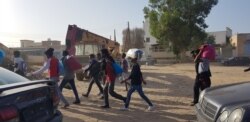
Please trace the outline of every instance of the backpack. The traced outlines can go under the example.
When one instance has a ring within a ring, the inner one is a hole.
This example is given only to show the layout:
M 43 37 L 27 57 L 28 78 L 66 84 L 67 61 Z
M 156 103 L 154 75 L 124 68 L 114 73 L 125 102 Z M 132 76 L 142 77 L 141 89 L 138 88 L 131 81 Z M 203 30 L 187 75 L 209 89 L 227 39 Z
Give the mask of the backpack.
M 118 75 L 122 74 L 123 70 L 121 67 L 121 66 L 114 62 L 113 64 L 112 62 L 112 67 L 113 67 L 116 75 Z

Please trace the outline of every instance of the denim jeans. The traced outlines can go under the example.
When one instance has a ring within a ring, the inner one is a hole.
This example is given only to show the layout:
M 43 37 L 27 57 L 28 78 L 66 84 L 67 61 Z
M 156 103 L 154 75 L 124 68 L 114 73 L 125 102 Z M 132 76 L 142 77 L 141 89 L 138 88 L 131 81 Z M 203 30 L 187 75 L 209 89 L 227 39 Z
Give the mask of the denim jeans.
M 76 87 L 74 79 L 63 79 L 59 87 L 61 91 L 62 91 L 62 90 L 65 86 L 68 82 L 69 83 L 72 89 L 75 96 L 76 101 L 80 101 Z
M 141 97 L 142 98 L 147 102 L 149 106 L 153 106 L 153 105 L 150 100 L 149 100 L 147 96 L 146 97 L 144 93 L 141 85 L 131 85 L 131 86 L 127 94 L 127 99 L 126 100 L 125 107 L 128 108 L 129 106 L 130 101 L 132 93 L 136 90 L 137 90 L 137 91 Z
M 49 79 L 52 80 L 56 82 L 56 86 L 55 84 L 56 88 L 56 90 L 58 93 L 61 101 L 66 105 L 70 104 L 68 102 L 63 95 L 58 85 L 59 78 L 57 77 L 53 77 Z

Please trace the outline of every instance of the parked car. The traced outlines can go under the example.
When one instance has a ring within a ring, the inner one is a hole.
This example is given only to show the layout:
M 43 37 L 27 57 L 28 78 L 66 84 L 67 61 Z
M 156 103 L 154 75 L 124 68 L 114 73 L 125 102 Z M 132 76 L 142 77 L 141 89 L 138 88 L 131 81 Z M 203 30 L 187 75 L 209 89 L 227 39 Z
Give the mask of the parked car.
M 250 58 L 246 57 L 232 57 L 230 58 L 226 59 L 228 60 L 222 60 L 221 63 L 226 66 L 245 66 L 250 64 Z
M 62 122 L 62 114 L 57 108 L 60 100 L 55 88 L 55 82 L 49 81 L 47 80 L 31 81 L 4 68 L 0 67 L 0 118 L 0 122 Z
M 197 118 L 199 122 L 250 122 L 250 94 L 249 96 L 250 90 L 250 82 L 244 82 L 242 83 L 241 83 L 226 85 L 209 88 L 202 91 L 199 98 L 199 103 L 195 104 Z

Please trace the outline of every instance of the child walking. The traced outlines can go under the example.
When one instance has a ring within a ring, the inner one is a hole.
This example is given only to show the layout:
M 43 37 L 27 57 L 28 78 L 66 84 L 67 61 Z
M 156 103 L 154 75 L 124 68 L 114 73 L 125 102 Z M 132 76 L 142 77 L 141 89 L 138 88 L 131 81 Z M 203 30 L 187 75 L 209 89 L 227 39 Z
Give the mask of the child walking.
M 139 94 L 141 97 L 142 98 L 147 102 L 149 106 L 148 109 L 150 111 L 152 111 L 154 107 L 150 100 L 149 100 L 147 96 L 145 96 L 142 88 L 142 83 L 146 84 L 146 83 L 143 78 L 142 75 L 139 64 L 137 62 L 137 58 L 132 58 L 131 63 L 132 61 L 132 65 L 133 64 L 131 73 L 129 77 L 121 82 L 122 83 L 123 83 L 130 79 L 131 81 L 131 86 L 127 94 L 127 98 L 125 104 L 125 106 L 120 109 L 125 111 L 128 110 L 129 105 L 132 93 L 136 90 Z
M 109 103 L 109 94 L 113 97 L 124 102 L 125 103 L 127 98 L 122 96 L 123 95 L 118 94 L 114 91 L 116 75 L 112 66 L 112 62 L 113 63 L 115 62 L 111 55 L 110 55 L 108 50 L 106 49 L 102 49 L 101 51 L 103 59 L 102 66 L 102 70 L 105 70 L 105 74 L 106 74 L 105 80 L 104 91 L 103 90 L 104 96 L 104 100 L 105 104 L 102 106 L 100 107 L 107 109 L 105 108 L 110 108 Z
M 90 73 L 89 73 L 91 78 L 87 93 L 82 95 L 85 97 L 88 97 L 94 83 L 96 83 L 98 87 L 101 94 L 103 94 L 103 89 L 101 84 L 99 80 L 99 75 L 101 68 L 100 62 L 96 61 L 95 56 L 94 54 L 90 54 L 89 59 L 90 57 L 90 62 L 89 66 L 84 72 L 90 71 Z M 103 98 L 102 96 L 101 98 Z
M 128 62 L 125 58 L 126 58 L 126 54 L 124 53 L 123 52 L 121 62 L 121 66 L 123 70 L 123 72 L 121 76 L 121 79 L 124 80 L 126 79 L 124 78 L 127 78 L 129 73 L 128 72 L 128 67 L 129 69 Z M 125 84 L 126 91 L 128 91 L 128 85 L 129 85 L 126 81 Z

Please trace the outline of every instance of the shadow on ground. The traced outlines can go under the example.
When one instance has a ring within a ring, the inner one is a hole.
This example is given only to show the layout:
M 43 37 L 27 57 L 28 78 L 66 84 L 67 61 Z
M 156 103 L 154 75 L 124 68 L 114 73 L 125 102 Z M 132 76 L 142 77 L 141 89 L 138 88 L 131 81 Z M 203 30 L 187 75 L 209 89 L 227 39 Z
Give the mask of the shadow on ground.
M 99 106 L 103 104 L 103 100 L 99 99 L 98 97 L 93 95 L 88 98 L 81 97 L 82 104 L 78 105 L 72 105 L 67 109 L 61 109 L 64 115 L 64 122 L 102 121 L 123 122 L 127 122 L 129 121 L 134 122 L 138 122 L 142 121 L 147 122 L 167 122 L 190 121 L 195 121 L 196 119 L 193 109 L 189 104 L 192 98 L 192 91 L 194 79 L 187 76 L 173 73 L 162 73 L 152 72 L 156 68 L 152 68 L 147 70 L 143 70 L 143 74 L 148 84 L 144 87 L 145 94 L 150 98 L 155 106 L 155 111 L 150 112 L 146 111 L 147 105 L 139 96 L 136 91 L 132 96 L 129 111 L 120 111 L 120 107 L 123 107 L 123 102 L 113 99 L 110 95 L 110 106 L 113 108 L 107 109 L 101 109 Z M 126 96 L 126 91 L 124 91 L 124 85 L 117 82 L 115 90 L 124 96 Z M 67 97 L 65 98 L 71 102 L 73 102 L 74 98 L 75 97 Z M 66 92 L 72 92 L 71 90 Z M 86 91 L 86 89 L 83 90 Z

